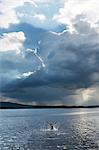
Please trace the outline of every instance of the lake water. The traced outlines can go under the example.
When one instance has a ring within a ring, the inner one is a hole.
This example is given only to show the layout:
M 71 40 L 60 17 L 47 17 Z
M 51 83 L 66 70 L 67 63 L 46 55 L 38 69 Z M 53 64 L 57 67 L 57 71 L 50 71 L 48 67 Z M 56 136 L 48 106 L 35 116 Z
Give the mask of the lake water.
M 0 150 L 67 150 L 99 150 L 99 109 L 95 108 L 96 109 L 28 109 L 0 110 Z M 56 130 L 50 131 L 48 128 L 48 122 L 52 122 L 56 124 Z

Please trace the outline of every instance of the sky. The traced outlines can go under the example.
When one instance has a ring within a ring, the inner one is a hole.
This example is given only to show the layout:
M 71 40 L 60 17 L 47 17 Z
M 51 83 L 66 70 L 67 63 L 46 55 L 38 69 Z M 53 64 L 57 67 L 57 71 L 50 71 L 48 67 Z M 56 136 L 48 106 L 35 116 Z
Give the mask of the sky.
M 0 101 L 9 102 L 14 102 L 23 104 L 40 105 L 99 105 L 99 7 L 99 1 L 97 0 L 54 0 L 22 0 L 18 1 L 16 0 L 0 0 Z

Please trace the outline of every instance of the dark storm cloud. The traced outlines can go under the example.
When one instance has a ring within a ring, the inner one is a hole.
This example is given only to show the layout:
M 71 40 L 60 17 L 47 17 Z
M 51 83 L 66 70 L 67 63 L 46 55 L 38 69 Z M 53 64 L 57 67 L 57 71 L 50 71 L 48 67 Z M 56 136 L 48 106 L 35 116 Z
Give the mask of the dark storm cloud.
M 61 103 L 71 104 L 75 104 L 77 103 L 72 96 L 77 94 L 74 92 L 79 89 L 85 88 L 89 88 L 95 85 L 99 80 L 97 79 L 96 81 L 92 80 L 93 73 L 99 73 L 99 35 L 94 29 L 90 27 L 88 23 L 82 21 L 74 25 L 79 33 L 71 34 L 68 31 L 60 35 L 59 34 L 55 34 L 51 32 L 40 29 L 34 28 L 26 24 L 17 26 L 17 30 L 23 30 L 27 38 L 24 44 L 24 48 L 23 52 L 25 57 L 22 63 L 16 63 L 13 59 L 7 62 L 6 57 L 2 60 L 3 70 L 8 68 L 9 72 L 12 70 L 17 70 L 17 68 L 19 72 L 29 71 L 33 71 L 39 64 L 35 58 L 36 57 L 31 58 L 31 53 L 27 54 L 26 49 L 30 48 L 39 47 L 39 53 L 46 65 L 46 68 L 42 68 L 32 75 L 27 78 L 23 79 L 16 79 L 10 80 L 10 83 L 4 83 L 2 89 L 2 96 L 7 97 L 18 99 L 19 101 L 28 102 L 36 101 L 38 103 L 48 103 L 58 101 Z M 41 44 L 39 46 L 37 45 L 39 40 L 41 40 Z M 14 26 L 13 29 L 14 32 Z

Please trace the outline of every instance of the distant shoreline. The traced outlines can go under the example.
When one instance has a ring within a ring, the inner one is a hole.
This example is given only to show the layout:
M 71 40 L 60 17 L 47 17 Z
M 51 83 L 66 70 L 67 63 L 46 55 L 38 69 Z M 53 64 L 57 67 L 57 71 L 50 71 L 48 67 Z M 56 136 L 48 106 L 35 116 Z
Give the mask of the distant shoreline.
M 66 106 L 62 105 L 56 106 L 52 106 L 48 105 L 50 106 L 38 105 L 33 105 L 35 106 L 31 105 L 26 105 L 14 103 L 8 102 L 0 102 L 0 109 L 52 109 L 57 108 L 61 109 L 65 108 L 63 109 L 67 108 L 65 109 L 74 108 L 99 108 L 99 105 L 84 106 Z

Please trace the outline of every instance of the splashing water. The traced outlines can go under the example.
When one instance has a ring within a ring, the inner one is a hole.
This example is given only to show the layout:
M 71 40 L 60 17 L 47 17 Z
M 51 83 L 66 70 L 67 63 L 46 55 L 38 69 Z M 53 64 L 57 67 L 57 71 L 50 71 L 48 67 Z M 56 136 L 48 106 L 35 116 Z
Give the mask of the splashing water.
M 52 130 L 50 126 L 48 122 L 46 126 L 46 124 L 43 126 L 44 127 L 39 130 L 42 131 L 46 131 L 44 132 L 50 131 L 55 132 L 53 131 L 58 131 L 59 129 L 59 128 L 58 124 L 54 123 L 56 124 L 53 123 L 53 128 Z
M 1 110 L 0 115 L 0 149 L 2 150 L 6 149 L 7 150 L 19 150 L 17 149 L 24 150 L 75 150 L 99 150 L 99 110 L 98 108 L 96 109 L 84 109 L 80 110 L 76 109 L 69 109 L 71 110 L 65 109 L 60 110 L 58 109 L 32 109 L 8 110 Z M 57 122 L 55 128 L 56 126 L 56 130 L 50 131 L 48 125 L 49 122 L 55 123 L 54 120 Z M 65 115 L 59 115 L 55 116 L 50 114 L 60 114 L 60 113 Z M 91 112 L 82 114 L 80 113 L 81 111 L 86 112 Z

